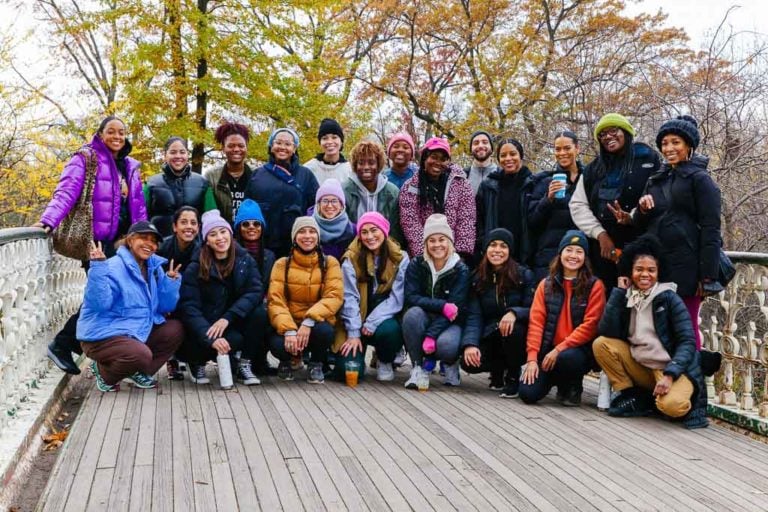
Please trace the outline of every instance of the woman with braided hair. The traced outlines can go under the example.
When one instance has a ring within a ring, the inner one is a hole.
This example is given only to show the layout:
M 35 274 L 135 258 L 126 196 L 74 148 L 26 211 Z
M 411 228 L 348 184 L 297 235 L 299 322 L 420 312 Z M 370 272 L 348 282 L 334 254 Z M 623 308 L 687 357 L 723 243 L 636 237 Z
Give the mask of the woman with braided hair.
M 267 309 L 270 322 L 275 331 L 270 343 L 271 352 L 279 360 L 278 377 L 284 380 L 294 380 L 290 362 L 292 356 L 300 356 L 305 350 L 310 353 L 308 382 L 314 384 L 324 384 L 323 367 L 327 360 L 328 351 L 334 339 L 334 327 L 337 314 L 343 303 L 343 286 L 341 268 L 337 259 L 323 254 L 320 245 L 320 230 L 314 218 L 307 216 L 296 218 L 291 231 L 292 247 L 287 256 L 278 260 L 273 267 L 267 298 Z
M 206 177 L 210 183 L 213 193 L 217 208 L 225 220 L 231 224 L 236 215 L 238 208 L 245 197 L 245 192 L 253 171 L 245 162 L 250 134 L 249 129 L 244 125 L 233 122 L 226 122 L 217 128 L 214 136 L 227 160 L 223 166 L 206 173 Z

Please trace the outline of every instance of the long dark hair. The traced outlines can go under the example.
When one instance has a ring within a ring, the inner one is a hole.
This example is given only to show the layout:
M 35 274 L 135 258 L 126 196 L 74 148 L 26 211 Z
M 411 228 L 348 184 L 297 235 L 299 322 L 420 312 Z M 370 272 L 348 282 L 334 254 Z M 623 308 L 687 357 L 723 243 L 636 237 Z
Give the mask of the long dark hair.
M 236 243 L 233 238 L 225 260 L 217 260 L 214 253 L 204 240 L 200 252 L 199 258 L 200 266 L 200 278 L 206 282 L 210 279 L 211 266 L 215 265 L 220 277 L 223 279 L 227 278 L 234 270 L 236 255 Z
M 426 206 L 428 201 L 427 186 L 428 186 L 425 168 L 425 163 L 428 156 L 437 151 L 445 151 L 441 149 L 429 150 L 431 149 L 424 149 L 421 153 L 419 161 L 418 177 L 419 177 L 418 189 L 419 197 L 419 206 L 422 207 Z M 437 211 L 434 213 L 444 213 L 441 211 Z M 448 172 L 446 169 L 443 174 Z M 450 155 L 449 160 L 450 162 Z
M 475 272 L 474 289 L 479 295 L 495 285 L 499 293 L 503 294 L 522 286 L 522 279 L 519 265 L 510 254 L 509 257 L 501 269 L 495 270 L 486 256 L 483 257 Z
M 260 222 L 262 229 L 262 233 L 258 246 L 258 251 L 255 255 L 249 251 L 248 251 L 250 255 L 254 258 L 257 264 L 259 271 L 263 273 L 264 267 L 264 256 L 265 252 L 264 241 L 264 224 Z M 235 234 L 235 239 L 245 248 L 245 243 L 242 237 L 242 224 L 238 224 Z M 254 219 L 244 219 L 247 220 L 256 220 Z
M 358 241 L 361 249 L 358 254 L 357 263 L 359 268 L 363 270 L 360 275 L 357 276 L 357 283 L 370 283 L 370 277 L 367 272 L 367 255 L 372 252 L 359 239 Z M 388 237 L 385 238 L 380 248 L 378 265 L 375 270 L 376 275 L 376 279 L 380 285 L 385 284 L 382 278 L 386 264 L 390 257 L 388 243 L 387 244 Z
M 624 176 L 633 168 L 634 164 L 633 136 L 623 129 L 619 128 L 623 132 L 625 140 L 624 146 L 620 150 L 618 154 L 612 154 L 608 152 L 603 148 L 602 143 L 598 142 L 599 148 L 599 153 L 595 161 L 595 178 L 599 180 L 603 178 L 614 165 L 617 161 L 621 163 L 621 175 Z
M 587 295 L 590 288 L 590 281 L 594 275 L 588 255 L 585 250 L 585 258 L 583 266 L 579 270 L 576 277 L 573 281 L 573 293 L 577 298 L 582 299 Z M 552 288 L 556 282 L 564 278 L 564 268 L 561 259 L 561 252 L 552 259 L 549 268 L 549 286 L 547 290 L 547 294 L 553 292 Z

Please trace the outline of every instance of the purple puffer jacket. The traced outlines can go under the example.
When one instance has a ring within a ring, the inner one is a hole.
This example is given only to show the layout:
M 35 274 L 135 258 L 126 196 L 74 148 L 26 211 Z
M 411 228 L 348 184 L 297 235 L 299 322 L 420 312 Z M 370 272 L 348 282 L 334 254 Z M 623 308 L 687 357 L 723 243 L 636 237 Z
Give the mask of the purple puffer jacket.
M 98 135 L 94 135 L 91 144 L 98 158 L 98 162 L 92 200 L 93 206 L 93 227 L 95 240 L 110 241 L 116 239 L 119 221 L 121 194 L 119 172 L 113 156 Z M 85 158 L 79 153 L 74 155 L 64 169 L 52 198 L 41 217 L 40 222 L 54 230 L 75 205 L 84 187 L 86 167 Z M 131 223 L 148 219 L 139 170 L 140 163 L 134 159 L 126 156 L 128 180 L 128 206 Z

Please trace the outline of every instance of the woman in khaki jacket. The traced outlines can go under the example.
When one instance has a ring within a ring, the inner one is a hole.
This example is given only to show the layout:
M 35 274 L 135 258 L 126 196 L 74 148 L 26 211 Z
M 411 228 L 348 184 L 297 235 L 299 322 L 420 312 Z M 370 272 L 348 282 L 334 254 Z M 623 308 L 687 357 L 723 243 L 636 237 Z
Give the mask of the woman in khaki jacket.
M 306 349 L 310 354 L 308 383 L 319 384 L 324 382 L 323 367 L 326 361 L 329 348 L 333 341 L 336 315 L 343 303 L 343 286 L 341 269 L 337 259 L 323 254 L 319 244 L 319 229 L 313 217 L 298 217 L 294 223 L 291 233 L 293 244 L 288 256 L 278 260 L 273 267 L 267 298 L 269 320 L 276 332 L 270 343 L 272 353 L 280 362 L 277 376 L 284 380 L 293 380 L 290 362 L 291 356 L 301 355 Z

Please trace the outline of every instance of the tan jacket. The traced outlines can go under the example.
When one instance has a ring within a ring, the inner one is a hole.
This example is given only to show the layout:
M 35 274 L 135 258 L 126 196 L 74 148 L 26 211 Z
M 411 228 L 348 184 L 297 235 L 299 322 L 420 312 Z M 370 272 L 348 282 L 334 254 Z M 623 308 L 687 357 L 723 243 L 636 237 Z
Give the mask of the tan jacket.
M 321 271 L 319 257 L 316 253 L 306 255 L 295 249 L 291 253 L 286 285 L 286 266 L 290 258 L 284 257 L 279 259 L 273 267 L 267 296 L 268 314 L 270 322 L 280 336 L 289 331 L 296 331 L 301 323 L 308 319 L 314 322 L 327 322 L 334 326 L 336 319 L 336 315 L 343 302 L 343 285 L 341 269 L 338 260 L 331 256 L 326 256 L 324 277 Z

